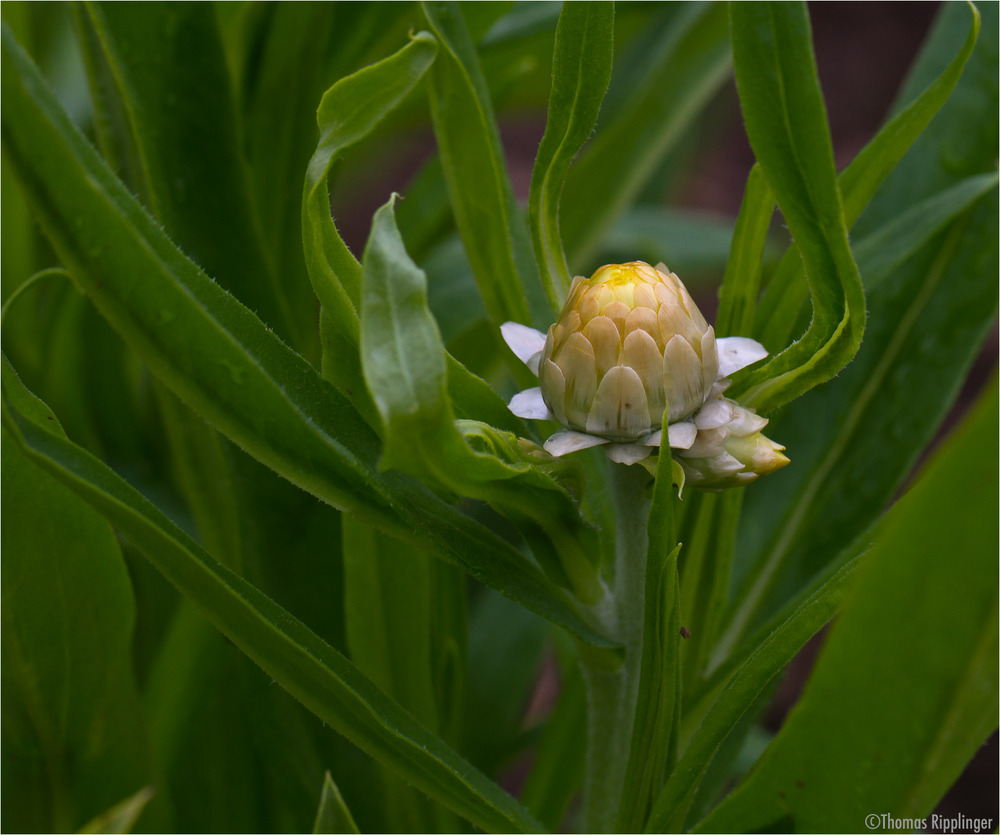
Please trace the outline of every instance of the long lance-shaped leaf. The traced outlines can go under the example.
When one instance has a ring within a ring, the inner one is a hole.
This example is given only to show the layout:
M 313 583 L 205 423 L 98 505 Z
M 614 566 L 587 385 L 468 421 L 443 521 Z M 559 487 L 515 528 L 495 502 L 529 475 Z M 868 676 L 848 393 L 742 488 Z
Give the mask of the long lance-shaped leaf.
M 739 335 L 751 337 L 762 272 L 762 261 L 768 229 L 774 212 L 774 196 L 759 165 L 754 165 L 749 175 L 735 228 L 719 297 L 719 308 L 715 324 L 716 332 L 722 336 Z
M 431 111 L 445 179 L 457 226 L 489 316 L 498 325 L 509 319 L 547 328 L 552 316 L 533 260 L 529 232 L 514 197 L 486 83 L 482 75 L 476 51 L 457 2 L 423 2 L 422 6 L 429 24 L 440 44 L 441 53 L 429 75 Z
M 215 626 L 306 707 L 368 753 L 432 797 L 487 831 L 541 831 L 539 826 L 518 803 L 417 722 L 409 713 L 390 699 L 341 654 L 252 585 L 221 565 L 107 466 L 67 439 L 45 405 L 25 389 L 4 361 L 4 426 L 13 434 L 28 456 L 97 509 L 179 590 L 198 604 Z
M 529 201 L 531 229 L 536 259 L 550 304 L 557 312 L 569 287 L 571 278 L 559 230 L 559 205 L 567 172 L 572 161 L 594 129 L 604 96 L 610 82 L 613 52 L 613 4 L 609 2 L 565 2 L 556 29 L 551 90 L 545 131 L 536 158 L 532 177 Z
M 361 265 L 340 237 L 330 212 L 327 176 L 342 153 L 359 142 L 413 90 L 434 60 L 438 50 L 436 39 L 425 31 L 412 36 L 412 42 L 395 54 L 336 82 L 323 96 L 316 115 L 321 137 L 307 170 L 302 201 L 303 246 L 310 278 L 322 306 L 323 372 L 341 391 L 350 394 L 370 425 L 378 426 L 378 417 L 364 384 L 359 354 Z M 486 420 L 513 432 L 522 428 L 491 388 L 448 354 L 451 389 L 459 411 L 464 416 Z
M 725 635 L 715 654 L 715 664 L 726 656 L 739 634 L 825 565 L 889 503 L 949 409 L 995 317 L 997 298 L 997 194 L 987 194 L 963 217 L 959 214 L 995 171 L 997 136 L 996 60 L 997 6 L 983 7 L 983 39 L 975 49 L 951 98 L 887 179 L 857 224 L 855 249 L 869 293 L 869 327 L 857 359 L 837 378 L 784 409 L 774 430 L 796 454 L 797 467 L 776 478 L 765 497 L 747 490 L 746 517 L 754 519 L 754 532 L 745 529 L 737 561 L 746 569 L 735 585 Z M 908 97 L 914 96 L 951 61 L 969 35 L 968 10 L 960 3 L 946 7 L 916 68 Z M 953 220 L 939 231 L 950 213 Z
M 365 68 L 332 86 L 324 95 L 317 111 L 320 142 L 308 166 L 303 193 L 302 216 L 303 244 L 309 276 L 328 322 L 324 328 L 324 373 L 340 390 L 356 392 L 363 403 L 361 411 L 371 423 L 375 417 L 363 380 L 358 351 L 361 266 L 339 235 L 330 212 L 327 178 L 331 167 L 344 151 L 361 140 L 413 90 L 435 58 L 438 44 L 428 32 L 416 33 L 407 46 L 383 61 Z
M 598 557 L 592 529 L 581 519 L 576 502 L 550 471 L 559 470 L 580 479 L 572 463 L 556 461 L 538 448 L 487 425 L 466 421 L 457 426 L 448 390 L 446 355 L 440 333 L 428 308 L 426 276 L 408 256 L 393 214 L 394 198 L 377 211 L 363 260 L 363 285 L 361 346 L 364 373 L 384 424 L 385 451 L 380 466 L 397 468 L 463 496 L 483 500 L 518 523 L 543 566 L 563 584 L 571 586 L 580 598 L 592 604 L 603 590 L 596 572 Z
M 997 533 L 997 394 L 995 377 L 976 410 L 929 464 L 921 478 L 876 527 L 871 548 L 844 611 L 832 629 L 799 703 L 749 775 L 695 830 L 724 833 L 734 826 L 751 831 L 774 831 L 779 819 L 797 831 L 853 831 L 878 809 L 905 818 L 926 818 L 997 724 L 998 670 Z M 882 819 L 867 829 L 892 830 Z
M 321 835 L 325 833 L 360 833 L 351 813 L 329 771 L 324 774 L 324 780 L 319 804 L 313 828 L 314 835 Z
M 795 656 L 806 642 L 826 624 L 841 605 L 850 586 L 850 580 L 861 559 L 857 556 L 832 576 L 773 629 L 733 672 L 713 703 L 656 801 L 646 827 L 647 832 L 684 832 L 683 826 L 699 785 L 719 747 L 771 681 Z
M 860 277 L 850 250 L 822 94 L 812 50 L 808 13 L 804 3 L 737 3 L 730 6 L 731 30 L 734 64 L 748 138 L 803 258 L 813 303 L 813 319 L 804 338 L 734 385 L 734 396 L 766 413 L 834 376 L 855 356 L 865 325 L 865 301 Z
M 490 531 L 402 474 L 377 472 L 378 439 L 352 406 L 303 359 L 285 346 L 258 319 L 184 256 L 111 172 L 66 116 L 32 63 L 5 28 L 3 85 L 5 146 L 39 220 L 75 279 L 97 308 L 159 378 L 200 415 L 254 457 L 301 488 L 399 538 L 417 542 L 515 600 L 592 641 L 602 642 L 556 594 L 533 563 Z
M 294 346 L 303 345 L 304 316 L 295 317 L 288 293 L 307 289 L 279 279 L 263 248 L 241 153 L 239 129 L 214 8 L 204 4 L 179 4 L 162 7 L 157 15 L 136 4 L 88 3 L 79 28 L 92 28 L 102 54 L 93 58 L 92 64 L 104 63 L 118 88 L 104 98 L 116 97 L 129 122 L 129 138 L 141 163 L 143 184 L 132 184 L 148 197 L 150 210 L 172 232 L 179 244 L 225 287 L 242 300 Z M 100 83 L 100 75 L 90 81 L 93 88 Z
M 776 527 L 752 497 L 750 506 L 762 528 L 770 531 L 762 559 L 730 605 L 728 625 L 715 653 L 717 661 L 761 611 L 774 603 L 772 596 L 800 572 L 817 570 L 888 502 L 952 400 L 996 312 L 995 239 L 991 265 L 973 248 L 995 232 L 997 176 L 993 173 L 971 178 L 917 205 L 856 245 L 857 257 L 874 291 L 869 295 L 873 315 L 865 345 L 851 370 L 791 408 L 782 418 L 782 428 L 803 452 L 806 465 L 799 477 L 779 484 L 769 498 L 782 520 Z M 899 268 L 940 234 L 943 226 L 946 230 L 926 262 L 918 262 L 912 274 Z M 825 431 L 816 429 L 817 415 L 829 414 L 837 409 L 837 425 Z M 927 334 L 935 334 L 933 356 L 922 355 L 920 346 L 927 344 Z M 981 198 L 979 207 L 967 212 Z
M 571 268 L 590 274 L 594 258 L 607 232 L 634 200 L 667 153 L 677 144 L 699 113 L 729 76 L 730 60 L 725 4 L 707 3 L 683 3 L 649 51 L 655 58 L 622 107 L 602 127 L 569 172 L 562 201 L 561 228 Z
M 962 46 L 945 68 L 921 93 L 918 97 L 891 119 L 840 174 L 839 179 L 847 225 L 852 228 L 885 178 L 905 154 L 952 93 L 974 49 L 980 28 L 980 13 L 970 4 L 971 19 L 968 33 Z M 779 350 L 787 345 L 808 292 L 802 276 L 802 265 L 796 248 L 792 247 L 779 265 L 761 301 L 757 314 L 757 331 L 762 342 L 773 350 Z

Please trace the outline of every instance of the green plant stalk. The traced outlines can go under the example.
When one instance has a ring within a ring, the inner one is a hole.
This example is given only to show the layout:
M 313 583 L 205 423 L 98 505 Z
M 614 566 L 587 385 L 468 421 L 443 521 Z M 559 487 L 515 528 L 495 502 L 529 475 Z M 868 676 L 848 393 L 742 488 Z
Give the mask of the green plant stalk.
M 611 487 L 616 513 L 616 544 L 613 590 L 592 610 L 605 633 L 624 648 L 624 659 L 601 650 L 581 646 L 581 666 L 587 693 L 588 738 L 584 787 L 584 832 L 611 832 L 622 795 L 631 747 L 641 667 L 646 588 L 647 524 L 650 502 L 646 493 L 647 473 L 641 468 L 614 464 L 611 468 Z

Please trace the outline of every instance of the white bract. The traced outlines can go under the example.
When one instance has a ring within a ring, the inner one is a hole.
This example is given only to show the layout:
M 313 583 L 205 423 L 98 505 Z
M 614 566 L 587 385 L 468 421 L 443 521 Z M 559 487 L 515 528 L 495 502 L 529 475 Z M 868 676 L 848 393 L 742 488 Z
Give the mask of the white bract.
M 683 465 L 689 455 L 693 465 L 684 469 L 693 483 L 708 487 L 741 483 L 787 463 L 778 446 L 758 434 L 767 421 L 722 396 L 730 374 L 767 356 L 766 350 L 756 340 L 740 337 L 717 339 L 680 280 L 662 264 L 655 268 L 641 261 L 600 267 L 591 278 L 575 278 L 562 312 L 546 334 L 517 323 L 507 322 L 500 328 L 509 347 L 539 378 L 540 386 L 520 392 L 510 401 L 510 411 L 523 418 L 558 421 L 565 427 L 546 440 L 544 447 L 554 457 L 601 444 L 613 461 L 631 465 L 644 459 L 663 442 L 662 415 L 667 409 L 666 441 Z

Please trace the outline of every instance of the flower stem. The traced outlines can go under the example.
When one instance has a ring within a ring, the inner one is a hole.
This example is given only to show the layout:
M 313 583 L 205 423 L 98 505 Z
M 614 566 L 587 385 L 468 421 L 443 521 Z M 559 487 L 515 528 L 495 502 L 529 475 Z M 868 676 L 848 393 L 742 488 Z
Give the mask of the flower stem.
M 612 663 L 606 653 L 581 650 L 581 664 L 588 695 L 588 739 L 585 781 L 584 827 L 586 832 L 612 832 L 622 793 L 631 747 L 642 655 L 649 500 L 645 494 L 649 476 L 639 467 L 612 465 L 611 478 L 616 514 L 616 550 L 612 591 L 593 610 L 606 632 L 624 647 L 624 659 L 617 655 Z

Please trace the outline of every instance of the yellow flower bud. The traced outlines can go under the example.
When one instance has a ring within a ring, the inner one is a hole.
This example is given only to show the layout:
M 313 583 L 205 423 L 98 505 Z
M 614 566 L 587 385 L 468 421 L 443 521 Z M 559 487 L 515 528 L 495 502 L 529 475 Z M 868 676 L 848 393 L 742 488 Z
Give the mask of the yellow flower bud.
M 573 430 L 621 442 L 634 441 L 660 428 L 663 412 L 668 403 L 670 423 L 686 419 L 702 406 L 718 376 L 719 362 L 714 333 L 675 274 L 639 261 L 601 267 L 588 279 L 576 277 L 558 321 L 548 331 L 538 368 L 542 399 L 556 419 Z

